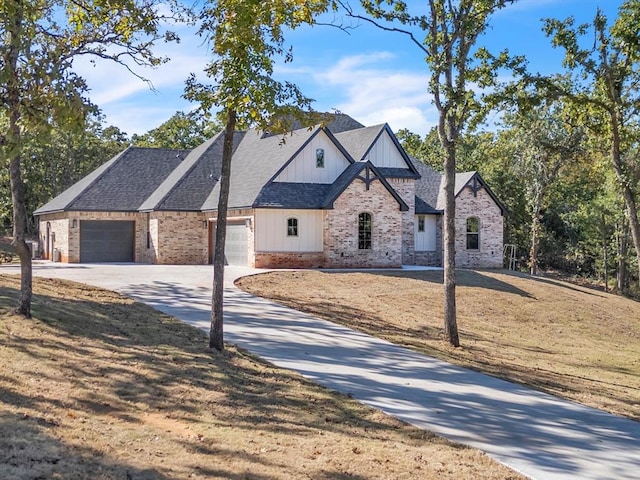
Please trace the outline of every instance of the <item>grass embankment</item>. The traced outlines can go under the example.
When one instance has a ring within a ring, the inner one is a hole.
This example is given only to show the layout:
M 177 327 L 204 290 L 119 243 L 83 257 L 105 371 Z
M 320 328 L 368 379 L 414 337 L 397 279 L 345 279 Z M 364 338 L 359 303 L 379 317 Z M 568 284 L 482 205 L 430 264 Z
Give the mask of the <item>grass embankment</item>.
M 17 298 L 18 279 L 0 277 L 0 479 L 54 478 L 129 479 L 327 479 L 518 479 L 523 478 L 478 451 L 453 444 L 367 408 L 350 399 L 317 386 L 292 373 L 274 367 L 231 347 L 222 354 L 208 349 L 205 334 L 144 305 L 108 291 L 64 281 L 35 279 L 34 319 L 26 320 L 9 313 Z
M 492 271 L 458 271 L 457 306 L 462 348 L 452 349 L 442 339 L 443 311 L 442 272 L 435 271 L 349 273 L 301 271 L 297 272 L 275 272 L 239 279 L 239 287 L 250 292 L 430 355 L 520 383 L 611 412 L 640 420 L 640 302 L 563 282 Z

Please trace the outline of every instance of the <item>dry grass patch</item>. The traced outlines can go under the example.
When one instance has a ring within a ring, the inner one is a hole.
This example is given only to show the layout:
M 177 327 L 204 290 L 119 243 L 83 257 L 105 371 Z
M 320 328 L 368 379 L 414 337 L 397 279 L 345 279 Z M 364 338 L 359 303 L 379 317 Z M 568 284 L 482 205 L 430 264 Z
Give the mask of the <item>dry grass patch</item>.
M 40 479 L 61 478 L 124 479 L 214 478 L 229 479 L 517 479 L 522 478 L 476 450 L 452 444 L 429 433 L 411 427 L 349 399 L 315 385 L 290 372 L 278 369 L 230 346 L 223 354 L 207 349 L 205 334 L 157 311 L 115 293 L 64 281 L 35 279 L 34 319 L 26 320 L 9 313 L 17 298 L 18 279 L 0 276 L 0 479 Z
M 562 282 L 493 271 L 458 271 L 457 308 L 462 348 L 452 349 L 442 339 L 443 314 L 442 272 L 434 271 L 345 273 L 313 271 L 283 271 L 242 278 L 238 282 L 239 287 L 250 292 L 433 356 L 497 376 L 518 382 L 592 406 L 635 419 L 640 419 L 640 303 L 620 297 Z

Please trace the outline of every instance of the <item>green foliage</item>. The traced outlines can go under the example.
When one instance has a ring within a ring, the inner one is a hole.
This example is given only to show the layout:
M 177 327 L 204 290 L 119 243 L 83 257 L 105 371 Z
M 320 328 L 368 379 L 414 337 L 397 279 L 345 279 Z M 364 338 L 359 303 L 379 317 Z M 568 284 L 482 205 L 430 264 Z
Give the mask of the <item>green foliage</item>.
M 222 129 L 218 122 L 212 122 L 205 120 L 202 116 L 191 113 L 176 112 L 172 117 L 158 127 L 153 129 L 142 135 L 133 135 L 132 142 L 135 146 L 180 149 L 193 149 Z
M 201 111 L 207 115 L 219 109 L 225 117 L 228 111 L 235 111 L 236 121 L 245 126 L 257 126 L 264 129 L 285 130 L 287 125 L 277 125 L 299 115 L 301 107 L 309 109 L 311 100 L 304 96 L 296 86 L 289 82 L 279 82 L 273 79 L 274 57 L 279 56 L 290 62 L 293 50 L 284 46 L 283 30 L 296 28 L 303 23 L 312 23 L 314 16 L 325 11 L 329 3 L 324 0 L 278 0 L 271 2 L 256 0 L 219 0 L 205 3 L 199 16 L 201 20 L 200 34 L 208 39 L 212 47 L 213 61 L 206 67 L 205 73 L 212 83 L 200 83 L 195 74 L 191 74 L 186 83 L 184 98 L 199 103 Z

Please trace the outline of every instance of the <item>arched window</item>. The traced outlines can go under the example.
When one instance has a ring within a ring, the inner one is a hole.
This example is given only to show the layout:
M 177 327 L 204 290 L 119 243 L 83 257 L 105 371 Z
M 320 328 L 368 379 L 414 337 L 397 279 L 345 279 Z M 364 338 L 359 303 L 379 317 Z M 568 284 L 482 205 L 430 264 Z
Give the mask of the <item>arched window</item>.
M 466 222 L 466 248 L 469 250 L 479 250 L 479 219 L 476 217 L 469 217 Z
M 287 219 L 287 236 L 290 237 L 297 237 L 298 235 L 298 219 L 293 217 Z
M 371 214 L 367 213 L 360 213 L 358 219 L 358 248 L 362 250 L 365 249 L 371 249 L 372 227 L 372 223 Z

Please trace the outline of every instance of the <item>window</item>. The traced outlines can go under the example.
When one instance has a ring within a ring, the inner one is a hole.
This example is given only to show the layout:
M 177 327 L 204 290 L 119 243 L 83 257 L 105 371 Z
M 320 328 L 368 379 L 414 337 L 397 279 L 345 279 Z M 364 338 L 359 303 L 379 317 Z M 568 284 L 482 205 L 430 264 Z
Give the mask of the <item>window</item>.
M 287 236 L 292 237 L 297 237 L 298 235 L 298 219 L 296 218 L 288 218 L 287 221 Z
M 371 249 L 372 225 L 371 215 L 368 213 L 360 213 L 358 221 L 358 247 L 360 250 L 367 249 Z
M 418 215 L 418 232 L 425 232 L 425 219 L 424 215 L 420 215 L 419 217 Z
M 476 217 L 471 217 L 467 219 L 466 226 L 467 233 L 466 234 L 466 248 L 470 250 L 479 250 L 479 219 Z
M 325 165 L 324 160 L 324 153 L 325 155 L 324 149 L 320 148 L 316 148 L 316 168 L 324 168 Z

